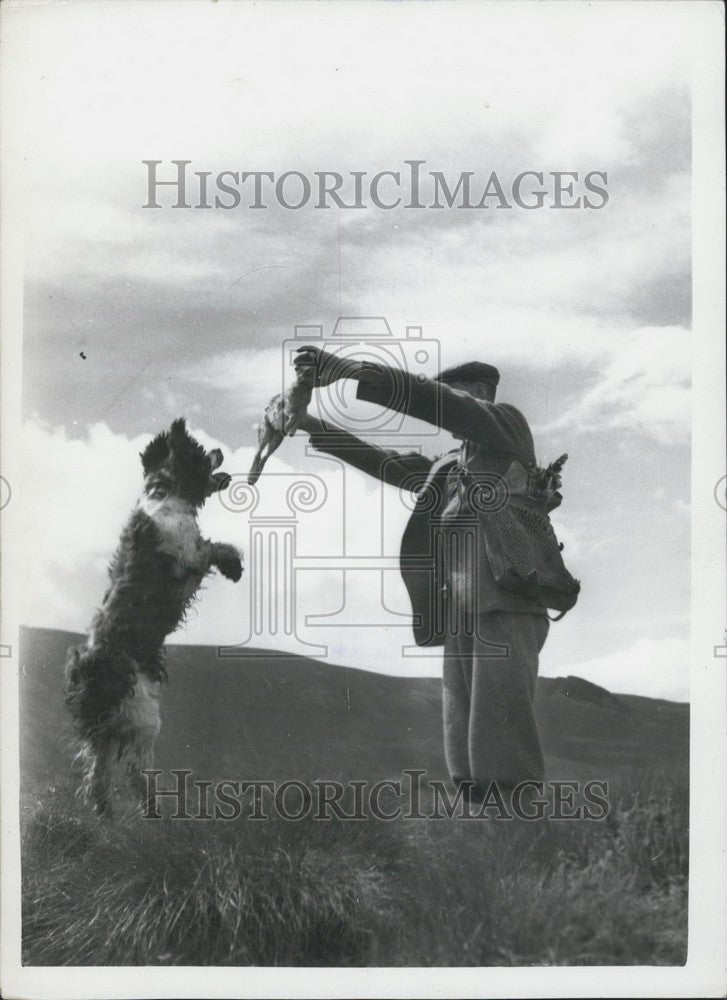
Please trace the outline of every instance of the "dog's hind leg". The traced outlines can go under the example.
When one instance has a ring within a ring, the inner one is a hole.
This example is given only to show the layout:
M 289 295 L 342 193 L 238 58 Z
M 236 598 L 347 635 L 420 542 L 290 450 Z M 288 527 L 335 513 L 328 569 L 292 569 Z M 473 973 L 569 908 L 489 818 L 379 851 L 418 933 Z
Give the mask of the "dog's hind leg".
M 97 815 L 112 819 L 111 792 L 111 783 L 112 771 L 115 748 L 113 741 L 104 740 L 98 742 L 88 754 L 87 759 L 88 768 L 84 782 L 85 797 L 90 801 Z
M 151 784 L 147 785 L 147 777 L 141 772 L 154 767 L 154 748 L 161 726 L 159 699 L 160 695 L 160 683 L 141 673 L 137 680 L 132 697 L 126 700 L 123 706 L 123 713 L 129 729 L 133 734 L 130 745 L 131 752 L 127 772 L 132 790 L 142 806 L 146 805 L 146 816 L 153 815 L 154 796 L 150 794 Z
M 145 738 L 136 749 L 134 758 L 129 767 L 129 778 L 132 790 L 144 810 L 143 817 L 157 816 L 155 809 L 155 796 L 152 791 L 153 785 L 151 780 L 143 772 L 154 768 L 154 740 Z

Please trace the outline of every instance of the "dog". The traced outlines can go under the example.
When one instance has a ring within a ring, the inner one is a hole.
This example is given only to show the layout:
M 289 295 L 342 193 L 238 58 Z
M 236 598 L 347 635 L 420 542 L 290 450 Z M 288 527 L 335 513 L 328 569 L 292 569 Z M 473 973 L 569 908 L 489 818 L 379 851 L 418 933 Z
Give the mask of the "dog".
M 208 497 L 228 486 L 231 476 L 217 471 L 224 458 L 218 448 L 208 452 L 188 433 L 184 419 L 176 419 L 168 432 L 158 434 L 140 454 L 144 476 L 143 491 L 124 527 L 109 568 L 110 584 L 93 619 L 86 643 L 70 648 L 66 665 L 65 701 L 73 719 L 79 747 L 76 758 L 83 772 L 78 794 L 100 815 L 111 815 L 112 776 L 116 763 L 123 762 L 135 794 L 144 801 L 143 770 L 153 766 L 155 742 L 160 730 L 160 688 L 166 678 L 164 641 L 180 625 L 205 576 L 215 567 L 230 580 L 239 582 L 243 570 L 240 552 L 233 546 L 203 539 L 196 516 Z
M 253 486 L 257 481 L 267 460 L 280 445 L 286 436 L 292 436 L 310 404 L 315 381 L 315 370 L 311 368 L 302 368 L 297 375 L 296 381 L 284 392 L 273 397 L 265 408 L 262 420 L 257 427 L 258 437 L 258 448 L 248 475 L 248 483 Z

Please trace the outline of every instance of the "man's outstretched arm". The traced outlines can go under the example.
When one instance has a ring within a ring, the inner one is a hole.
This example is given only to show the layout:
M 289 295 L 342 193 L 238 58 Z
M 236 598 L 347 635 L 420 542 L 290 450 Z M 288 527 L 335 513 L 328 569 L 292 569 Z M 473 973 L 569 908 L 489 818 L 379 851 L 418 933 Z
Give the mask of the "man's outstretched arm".
M 413 491 L 424 485 L 432 463 L 428 458 L 416 453 L 401 454 L 393 450 L 381 448 L 363 441 L 350 433 L 330 427 L 311 415 L 307 414 L 299 423 L 299 428 L 310 434 L 310 441 L 315 449 L 339 458 L 362 471 L 396 487 L 402 487 Z
M 302 348 L 296 360 L 296 366 L 314 365 L 317 371 L 316 385 L 323 386 L 342 378 L 356 379 L 358 383 L 357 398 L 395 410 L 432 424 L 492 451 L 517 457 L 526 464 L 535 459 L 531 432 L 523 415 L 512 405 L 488 402 L 434 380 L 416 378 L 403 370 L 338 358 L 316 348 Z

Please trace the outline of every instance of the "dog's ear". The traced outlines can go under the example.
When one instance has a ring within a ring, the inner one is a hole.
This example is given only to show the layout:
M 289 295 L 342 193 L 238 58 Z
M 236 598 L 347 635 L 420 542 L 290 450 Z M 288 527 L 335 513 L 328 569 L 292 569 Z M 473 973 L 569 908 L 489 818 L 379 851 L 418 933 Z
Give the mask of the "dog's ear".
M 145 475 L 162 465 L 169 455 L 170 448 L 169 441 L 169 436 L 166 431 L 157 435 L 147 446 L 144 451 L 140 453 L 142 464 Z

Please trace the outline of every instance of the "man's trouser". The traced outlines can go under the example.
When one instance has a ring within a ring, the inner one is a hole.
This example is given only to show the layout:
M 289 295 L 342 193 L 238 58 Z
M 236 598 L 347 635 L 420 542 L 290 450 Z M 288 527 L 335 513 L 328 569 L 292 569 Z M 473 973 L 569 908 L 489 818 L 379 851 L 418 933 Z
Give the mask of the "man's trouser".
M 549 627 L 548 616 L 506 612 L 494 612 L 478 615 L 478 627 L 473 635 L 464 634 L 464 629 L 446 637 L 444 649 L 443 684 L 444 740 L 446 761 L 453 780 L 471 780 L 484 787 L 494 780 L 501 786 L 513 786 L 524 780 L 544 780 L 544 760 L 534 712 L 534 701 L 539 652 L 545 641 Z M 506 655 L 495 655 L 498 651 L 487 643 L 508 647 Z

